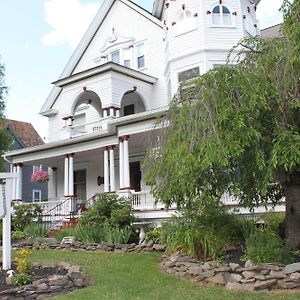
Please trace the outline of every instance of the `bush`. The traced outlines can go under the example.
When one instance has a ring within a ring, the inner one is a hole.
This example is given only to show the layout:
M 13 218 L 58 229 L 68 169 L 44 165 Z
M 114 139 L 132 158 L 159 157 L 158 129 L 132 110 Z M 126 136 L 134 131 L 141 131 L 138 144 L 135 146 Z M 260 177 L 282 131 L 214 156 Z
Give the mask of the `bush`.
M 284 213 L 266 212 L 268 213 L 263 214 L 261 218 L 262 221 L 265 229 L 272 232 L 276 234 L 279 234 L 281 224 L 283 224 L 285 216 Z
M 83 242 L 85 244 L 99 243 L 106 242 L 110 243 L 115 244 L 127 243 L 131 234 L 132 230 L 128 227 L 122 228 L 115 228 L 105 225 L 96 227 L 92 226 L 86 226 L 78 225 L 73 228 L 66 228 L 58 231 L 55 237 L 60 241 L 67 236 L 74 236 L 76 240 Z
M 14 231 L 23 231 L 26 226 L 31 224 L 33 223 L 37 223 L 41 221 L 42 211 L 41 207 L 37 204 L 28 204 L 24 205 L 20 205 L 14 206 L 14 211 L 12 221 L 12 227 Z
M 92 226 L 97 227 L 102 224 L 103 225 L 107 225 L 111 227 L 115 227 L 122 228 L 129 226 L 135 219 L 132 213 L 132 210 L 130 200 L 125 198 L 120 198 L 116 195 L 110 195 L 101 193 L 96 196 L 96 203 L 88 210 L 83 213 L 78 223 L 83 226 Z
M 30 284 L 33 282 L 33 278 L 32 275 L 25 273 L 19 273 L 15 275 L 12 282 L 13 284 L 13 285 L 17 286 L 21 286 L 25 285 Z
M 32 266 L 30 259 L 31 252 L 28 250 L 25 249 L 17 251 L 17 254 L 15 258 L 16 265 L 18 273 L 29 273 L 31 269 L 31 264 Z
M 246 258 L 249 259 L 255 263 L 278 263 L 287 264 L 292 262 L 292 256 L 288 249 L 281 240 L 274 232 L 267 230 L 258 230 L 250 236 L 246 243 Z
M 24 233 L 26 236 L 35 238 L 42 237 L 46 237 L 47 235 L 48 230 L 39 225 L 35 224 L 30 224 L 32 225 L 27 225 L 24 229 Z
M 15 231 L 13 232 L 12 233 L 12 238 L 18 240 L 26 238 L 26 234 L 22 231 Z

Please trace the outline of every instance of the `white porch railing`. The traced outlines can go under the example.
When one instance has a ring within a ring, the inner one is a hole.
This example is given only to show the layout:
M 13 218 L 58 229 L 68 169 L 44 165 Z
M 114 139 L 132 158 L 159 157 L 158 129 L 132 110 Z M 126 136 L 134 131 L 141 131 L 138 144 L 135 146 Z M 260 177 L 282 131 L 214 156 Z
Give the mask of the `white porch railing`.
M 140 192 L 136 192 L 132 191 L 131 193 L 131 197 L 132 205 L 133 210 L 144 209 L 153 209 L 160 210 L 166 207 L 165 206 L 162 202 L 159 202 L 155 203 L 155 199 L 151 193 L 149 192 L 142 191 Z
M 70 126 L 71 132 L 71 136 L 73 137 L 83 135 L 88 133 L 97 132 L 107 128 L 107 119 L 103 119 L 95 121 L 94 121 L 76 125 Z

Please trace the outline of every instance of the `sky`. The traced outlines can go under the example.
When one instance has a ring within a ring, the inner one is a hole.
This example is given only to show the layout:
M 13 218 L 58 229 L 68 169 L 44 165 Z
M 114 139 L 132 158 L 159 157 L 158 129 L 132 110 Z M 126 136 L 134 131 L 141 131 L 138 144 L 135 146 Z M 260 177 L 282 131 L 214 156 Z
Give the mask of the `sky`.
M 6 118 L 32 123 L 43 139 L 47 140 L 47 118 L 39 115 L 39 111 L 52 88 L 51 82 L 57 80 L 87 28 L 95 15 L 103 0 L 0 0 L 0 9 L 1 13 L 0 24 L 0 62 L 5 64 L 6 72 L 5 81 L 10 90 L 6 99 Z M 261 29 L 280 23 L 283 19 L 279 10 L 283 0 L 261 0 L 257 10 L 257 15 Z M 133 0 L 138 4 L 148 10 L 152 11 L 153 0 Z

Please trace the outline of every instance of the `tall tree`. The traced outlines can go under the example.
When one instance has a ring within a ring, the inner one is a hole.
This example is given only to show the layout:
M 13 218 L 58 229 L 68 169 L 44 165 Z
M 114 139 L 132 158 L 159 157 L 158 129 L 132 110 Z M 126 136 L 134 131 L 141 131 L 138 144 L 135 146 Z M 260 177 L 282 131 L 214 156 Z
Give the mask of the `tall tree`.
M 195 199 L 219 199 L 225 192 L 238 197 L 243 205 L 252 208 L 261 203 L 272 202 L 276 203 L 284 194 L 286 201 L 286 230 L 288 246 L 300 249 L 300 92 L 300 0 L 289 1 L 285 0 L 282 7 L 284 18 L 282 37 L 265 40 L 258 37 L 244 39 L 234 48 L 239 50 L 240 62 L 233 68 L 228 65 L 209 72 L 198 80 L 190 94 L 183 93 L 173 100 L 169 111 L 164 120 L 168 126 L 163 126 L 160 149 L 152 152 L 148 160 L 150 168 L 148 176 L 152 181 L 154 195 L 168 205 L 175 203 L 180 206 L 190 205 Z
M 8 149 L 10 141 L 9 135 L 7 133 L 5 129 L 4 118 L 5 102 L 5 98 L 7 94 L 7 88 L 5 84 L 5 69 L 4 65 L 0 63 L 0 171 L 4 171 L 5 169 L 5 162 L 3 158 L 2 159 L 2 154 Z

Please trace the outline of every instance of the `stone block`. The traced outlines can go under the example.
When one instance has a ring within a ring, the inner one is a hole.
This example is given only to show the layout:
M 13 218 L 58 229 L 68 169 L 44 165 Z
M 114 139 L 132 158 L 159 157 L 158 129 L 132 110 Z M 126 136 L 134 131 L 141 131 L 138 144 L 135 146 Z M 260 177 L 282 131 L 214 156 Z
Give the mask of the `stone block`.
M 260 281 L 256 281 L 254 284 L 254 289 L 257 290 L 267 289 L 277 284 L 277 280 L 275 279 L 268 279 L 270 280 Z

